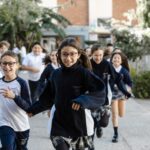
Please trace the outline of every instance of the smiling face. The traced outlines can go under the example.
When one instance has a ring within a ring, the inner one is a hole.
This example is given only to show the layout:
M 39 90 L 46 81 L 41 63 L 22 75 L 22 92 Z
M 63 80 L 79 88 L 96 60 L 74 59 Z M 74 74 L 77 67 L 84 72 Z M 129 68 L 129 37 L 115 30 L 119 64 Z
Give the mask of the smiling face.
M 16 77 L 16 71 L 18 68 L 18 63 L 16 59 L 10 56 L 7 56 L 7 55 L 1 58 L 1 67 L 3 71 L 5 76 L 11 78 L 12 76 L 12 79 L 15 75 Z
M 52 63 L 56 64 L 57 62 L 57 51 L 52 51 L 49 56 Z
M 94 51 L 92 55 L 92 57 L 96 64 L 98 64 L 102 61 L 104 53 L 104 51 L 100 49 L 99 49 L 95 51 Z
M 41 54 L 43 50 L 41 46 L 39 44 L 35 44 L 32 48 L 32 52 L 36 55 L 40 55 Z
M 75 64 L 80 57 L 80 55 L 77 49 L 73 47 L 69 46 L 66 46 L 61 49 L 61 54 L 60 55 L 62 63 L 67 67 L 70 67 Z
M 112 62 L 115 67 L 119 67 L 122 63 L 122 58 L 120 54 L 114 54 L 112 60 Z

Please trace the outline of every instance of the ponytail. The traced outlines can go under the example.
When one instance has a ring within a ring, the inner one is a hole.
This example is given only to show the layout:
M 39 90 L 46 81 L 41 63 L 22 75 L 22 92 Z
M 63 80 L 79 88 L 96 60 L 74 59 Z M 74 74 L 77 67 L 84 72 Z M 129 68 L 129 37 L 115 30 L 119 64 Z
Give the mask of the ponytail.
M 88 57 L 85 52 L 86 51 L 80 50 L 81 57 L 80 55 L 79 61 L 83 66 L 84 67 L 90 70 L 91 71 L 92 70 L 92 66 L 90 61 Z

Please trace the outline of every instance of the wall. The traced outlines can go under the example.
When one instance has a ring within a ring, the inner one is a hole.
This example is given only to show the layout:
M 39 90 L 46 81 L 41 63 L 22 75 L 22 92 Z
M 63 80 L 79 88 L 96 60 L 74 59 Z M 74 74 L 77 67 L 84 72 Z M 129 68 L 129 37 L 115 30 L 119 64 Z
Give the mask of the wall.
M 60 9 L 59 12 L 59 13 L 65 17 L 74 25 L 88 25 L 89 20 L 88 13 L 89 15 L 88 8 L 88 0 L 75 0 L 75 4 L 66 6 L 65 5 L 64 9 Z M 66 0 L 58 0 L 58 4 L 62 4 L 68 1 Z
M 113 9 L 112 10 L 112 17 L 118 20 L 122 20 L 126 18 L 125 17 L 124 18 L 123 13 L 128 11 L 130 9 L 135 9 L 136 7 L 136 0 L 113 0 L 112 5 Z

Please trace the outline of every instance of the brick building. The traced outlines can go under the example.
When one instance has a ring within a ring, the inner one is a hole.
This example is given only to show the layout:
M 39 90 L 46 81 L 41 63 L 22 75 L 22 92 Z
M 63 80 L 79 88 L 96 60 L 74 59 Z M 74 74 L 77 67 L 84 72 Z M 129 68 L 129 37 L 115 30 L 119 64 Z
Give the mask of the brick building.
M 110 35 L 110 31 L 111 27 L 109 26 L 104 26 L 103 24 L 99 23 L 99 20 L 109 20 L 112 18 L 119 20 L 123 20 L 127 19 L 122 15 L 130 9 L 136 9 L 136 0 L 75 0 L 71 2 L 70 0 L 51 0 L 51 1 L 50 5 L 63 6 L 62 8 L 56 11 L 65 17 L 73 24 L 65 29 L 67 35 L 79 36 L 80 37 L 82 41 L 86 41 L 91 40 L 95 41 L 101 39 L 105 39 L 109 42 L 111 40 Z M 50 34 L 54 37 L 56 36 L 54 32 Z M 49 36 L 47 35 L 48 33 L 46 31 L 45 36 L 45 37 Z

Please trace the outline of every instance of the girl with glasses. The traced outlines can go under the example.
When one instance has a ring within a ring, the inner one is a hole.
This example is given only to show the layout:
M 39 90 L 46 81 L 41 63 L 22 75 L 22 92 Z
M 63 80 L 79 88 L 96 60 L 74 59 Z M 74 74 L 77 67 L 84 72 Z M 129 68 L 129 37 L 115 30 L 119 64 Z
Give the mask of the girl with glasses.
M 92 136 L 94 132 L 94 123 L 93 119 L 91 115 L 91 110 L 95 109 L 99 107 L 104 104 L 105 100 L 105 87 L 103 82 L 95 75 L 90 71 L 91 69 L 90 62 L 85 52 L 81 50 L 79 44 L 74 38 L 68 38 L 63 40 L 58 50 L 58 60 L 61 66 L 61 67 L 53 72 L 48 84 L 44 91 L 40 97 L 39 101 L 34 104 L 28 111 L 29 115 L 30 116 L 34 115 L 44 110 L 51 108 L 51 130 L 50 134 L 53 145 L 56 150 L 69 150 L 70 146 L 74 150 L 83 150 L 87 147 L 95 149 L 92 140 Z

